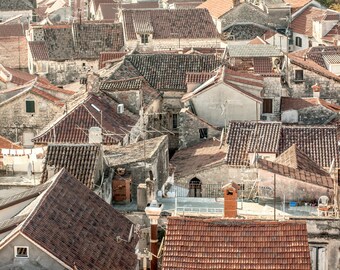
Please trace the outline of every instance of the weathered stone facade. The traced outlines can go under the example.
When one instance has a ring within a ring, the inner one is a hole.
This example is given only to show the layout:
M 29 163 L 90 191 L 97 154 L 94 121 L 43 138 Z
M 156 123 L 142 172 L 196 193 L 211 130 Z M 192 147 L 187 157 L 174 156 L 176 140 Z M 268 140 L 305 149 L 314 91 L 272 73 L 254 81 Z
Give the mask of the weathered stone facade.
M 8 67 L 15 68 L 27 69 L 28 65 L 28 58 L 27 54 L 28 48 L 28 44 L 25 36 L 16 36 L 14 37 L 1 37 L 0 40 L 0 63 Z
M 285 96 L 287 95 L 286 90 L 282 87 L 281 82 L 281 77 L 279 76 L 268 77 L 264 77 L 263 81 L 264 85 L 263 98 L 267 98 L 272 99 L 273 108 L 273 112 L 270 114 L 264 114 L 262 113 L 261 117 L 263 120 L 274 121 L 278 121 L 280 118 L 280 116 L 281 96 Z
M 179 114 L 179 129 L 178 127 L 179 134 L 179 148 L 185 148 L 196 144 L 206 139 L 215 137 L 219 139 L 221 131 L 207 123 L 188 111 L 188 109 L 182 109 Z M 200 129 L 206 129 L 207 133 L 207 138 L 202 138 L 203 134 L 200 134 Z
M 313 92 L 311 87 L 317 83 L 321 87 L 320 98 L 324 99 L 331 102 L 335 102 L 340 105 L 340 83 L 332 79 L 329 79 L 316 73 L 309 70 L 303 69 L 295 64 L 290 64 L 288 86 L 289 84 L 289 96 L 294 97 L 313 97 Z M 303 81 L 295 81 L 295 70 L 303 70 Z
M 0 106 L 0 112 L 1 116 L 0 121 L 0 135 L 5 137 L 15 142 L 19 141 L 23 142 L 23 136 L 24 132 L 31 132 L 35 135 L 53 119 L 56 114 L 62 110 L 62 108 L 53 103 L 48 101 L 41 97 L 28 92 L 28 93 L 22 95 L 18 98 L 9 101 Z M 31 100 L 35 102 L 35 113 L 26 113 L 26 107 L 25 100 Z

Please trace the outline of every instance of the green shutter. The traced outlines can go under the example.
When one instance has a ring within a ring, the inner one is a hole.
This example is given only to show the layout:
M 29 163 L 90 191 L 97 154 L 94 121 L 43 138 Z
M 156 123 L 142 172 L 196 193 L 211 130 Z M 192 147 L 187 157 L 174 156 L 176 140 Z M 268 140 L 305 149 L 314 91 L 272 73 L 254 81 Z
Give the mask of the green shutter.
M 31 100 L 26 100 L 26 112 L 29 113 L 35 113 L 35 102 Z

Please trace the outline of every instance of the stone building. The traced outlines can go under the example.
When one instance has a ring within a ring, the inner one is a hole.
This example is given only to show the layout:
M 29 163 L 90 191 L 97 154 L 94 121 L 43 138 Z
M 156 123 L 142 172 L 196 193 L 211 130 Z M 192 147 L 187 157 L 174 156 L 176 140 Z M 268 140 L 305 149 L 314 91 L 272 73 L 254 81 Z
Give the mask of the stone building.
M 48 26 L 40 26 L 36 25 L 31 27 L 28 34 L 29 40 L 28 66 L 30 74 L 36 74 L 46 76 L 53 84 L 67 84 L 78 80 L 81 76 L 85 76 L 90 71 L 96 71 L 98 68 L 98 61 L 100 52 L 107 51 L 118 51 L 124 46 L 123 31 L 122 24 L 107 23 L 83 22 L 82 24 L 78 23 Z
M 291 97 L 312 97 L 313 93 L 312 86 L 316 84 L 320 86 L 320 98 L 330 101 L 334 103 L 340 104 L 340 80 L 338 75 L 340 74 L 340 63 L 338 58 L 340 47 L 338 46 L 330 46 L 324 47 L 313 47 L 307 50 L 303 50 L 288 54 L 290 63 L 288 71 L 288 84 Z
M 20 86 L 1 91 L 0 96 L 0 112 L 2 116 L 0 122 L 0 127 L 1 135 L 13 141 L 21 143 L 24 147 L 33 147 L 32 138 L 53 119 L 56 114 L 62 111 L 62 108 L 65 103 L 74 93 L 73 91 L 61 89 L 45 82 L 39 82 L 36 78 L 34 80 Z
M 200 48 L 220 48 L 220 40 L 214 24 L 207 10 L 203 9 L 168 9 L 126 10 L 122 9 L 120 20 L 124 26 L 124 36 L 126 48 L 131 49 L 136 49 L 139 51 L 148 51 L 173 50 L 196 47 Z
M 28 65 L 28 56 L 27 58 L 28 43 L 26 39 L 25 32 L 28 26 L 27 24 L 14 23 L 16 24 L 0 24 L 0 63 L 5 65 L 11 68 L 27 69 Z M 0 12 L 0 18 L 1 16 L 1 10 Z
M 27 22 L 32 21 L 34 8 L 36 8 L 36 0 L 11 0 L 9 1 L 1 1 L 0 4 L 0 21 L 3 22 L 13 18 L 14 17 L 18 16 L 22 23 L 23 22 Z
M 168 140 L 167 135 L 137 142 L 123 147 L 121 146 L 104 146 L 104 157 L 109 168 L 111 168 L 116 175 L 119 169 L 124 169 L 123 178 L 132 180 L 131 190 L 132 198 L 135 199 L 137 194 L 137 186 L 141 183 L 145 183 L 146 178 L 154 178 L 150 180 L 155 181 L 155 191 L 160 190 L 167 179 L 169 175 L 169 161 Z

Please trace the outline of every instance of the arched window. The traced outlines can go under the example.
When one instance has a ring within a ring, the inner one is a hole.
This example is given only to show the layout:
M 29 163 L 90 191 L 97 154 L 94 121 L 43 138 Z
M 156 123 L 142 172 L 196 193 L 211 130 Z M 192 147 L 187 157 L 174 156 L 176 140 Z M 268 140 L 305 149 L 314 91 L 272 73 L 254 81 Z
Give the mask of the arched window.
M 198 178 L 194 177 L 194 178 L 190 180 L 189 185 L 189 197 L 202 197 L 202 184 L 200 180 Z
M 296 46 L 301 47 L 302 47 L 302 41 L 301 37 L 296 37 L 295 42 Z

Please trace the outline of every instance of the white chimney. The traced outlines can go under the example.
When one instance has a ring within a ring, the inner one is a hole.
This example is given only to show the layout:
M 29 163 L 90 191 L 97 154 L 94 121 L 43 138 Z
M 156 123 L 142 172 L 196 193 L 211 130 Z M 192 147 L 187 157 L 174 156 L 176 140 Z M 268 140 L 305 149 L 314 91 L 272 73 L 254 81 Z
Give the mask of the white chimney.
M 313 97 L 316 98 L 320 98 L 320 94 L 321 88 L 318 84 L 317 82 L 316 84 L 312 86 L 313 93 Z
M 89 143 L 100 143 L 98 144 L 102 143 L 103 140 L 102 135 L 102 129 L 99 127 L 91 127 L 89 130 Z

